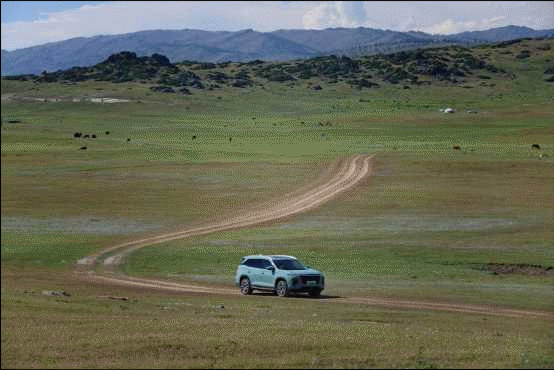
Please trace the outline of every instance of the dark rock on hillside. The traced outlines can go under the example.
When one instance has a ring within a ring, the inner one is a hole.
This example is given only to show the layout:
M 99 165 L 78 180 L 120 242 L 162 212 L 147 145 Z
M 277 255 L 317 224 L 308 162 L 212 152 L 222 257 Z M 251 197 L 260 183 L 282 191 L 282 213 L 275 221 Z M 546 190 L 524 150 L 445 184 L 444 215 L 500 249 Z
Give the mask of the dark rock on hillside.
M 99 81 L 123 82 L 136 81 L 145 81 L 157 78 L 163 79 L 161 76 L 168 74 L 174 74 L 179 71 L 177 67 L 170 63 L 168 57 L 158 54 L 154 54 L 150 57 L 138 57 L 135 52 L 124 51 L 109 56 L 106 60 L 92 67 L 73 67 L 65 71 L 61 70 L 52 73 L 42 72 L 38 77 L 20 76 L 21 79 L 32 79 L 38 82 L 52 82 L 60 80 L 63 81 L 78 82 L 92 79 Z M 161 81 L 162 84 L 171 84 L 167 81 Z M 177 82 L 174 86 L 180 86 Z
M 152 91 L 166 93 L 175 93 L 175 91 L 172 87 L 166 86 L 161 86 L 157 85 L 155 86 L 151 86 L 150 88 Z
M 107 81 L 115 83 L 132 81 L 151 85 L 152 91 L 170 93 L 179 92 L 184 95 L 192 94 L 191 88 L 213 90 L 224 86 L 242 88 L 257 86 L 263 87 L 266 82 L 280 82 L 292 87 L 305 84 L 313 89 L 340 82 L 359 89 L 376 88 L 388 84 L 398 84 L 402 88 L 407 88 L 411 85 L 434 84 L 445 86 L 464 83 L 464 87 L 472 87 L 471 81 L 482 86 L 494 78 L 516 78 L 514 74 L 490 63 L 496 59 L 491 53 L 510 59 L 517 63 L 525 63 L 529 57 L 539 59 L 549 55 L 552 40 L 535 40 L 523 39 L 505 47 L 501 44 L 482 45 L 471 48 L 456 46 L 421 48 L 388 54 L 381 54 L 352 57 L 332 55 L 315 57 L 285 62 L 265 62 L 258 59 L 247 62 L 229 63 L 196 62 L 188 61 L 172 64 L 166 56 L 159 54 L 139 57 L 135 52 L 126 51 L 110 55 L 102 62 L 90 67 L 76 67 L 49 73 L 45 71 L 37 75 L 8 76 L 4 79 L 27 80 L 44 83 L 59 82 L 65 84 L 88 80 Z M 545 62 L 541 68 L 546 75 L 546 82 L 551 82 L 553 69 Z

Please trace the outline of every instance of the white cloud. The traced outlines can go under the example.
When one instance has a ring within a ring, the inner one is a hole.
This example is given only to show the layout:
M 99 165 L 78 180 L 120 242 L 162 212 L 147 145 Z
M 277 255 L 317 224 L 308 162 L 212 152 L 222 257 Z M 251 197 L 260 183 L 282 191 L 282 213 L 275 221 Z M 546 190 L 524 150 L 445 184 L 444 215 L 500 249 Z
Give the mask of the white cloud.
M 510 25 L 506 21 L 506 17 L 502 16 L 494 17 L 494 18 L 478 20 L 464 21 L 456 21 L 450 18 L 440 23 L 427 27 L 417 29 L 417 30 L 432 34 L 450 34 L 468 31 L 480 31 L 492 28 Z
M 333 27 L 356 27 L 365 25 L 368 19 L 362 2 L 355 2 L 336 1 L 322 3 L 309 10 L 303 17 L 303 26 L 307 29 L 321 29 Z

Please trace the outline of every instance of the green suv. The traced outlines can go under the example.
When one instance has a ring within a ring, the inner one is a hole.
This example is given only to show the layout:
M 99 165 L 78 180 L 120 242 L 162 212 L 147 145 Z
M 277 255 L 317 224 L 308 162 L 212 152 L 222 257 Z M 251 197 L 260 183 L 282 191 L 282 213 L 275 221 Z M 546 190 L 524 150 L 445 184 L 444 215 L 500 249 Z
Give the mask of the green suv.
M 240 288 L 241 294 L 246 295 L 251 294 L 254 289 L 274 292 L 279 296 L 286 296 L 290 293 L 308 292 L 311 297 L 318 297 L 324 288 L 324 277 L 322 273 L 316 270 L 304 265 L 293 256 L 279 255 L 251 255 L 243 257 L 237 269 L 235 280 L 236 285 Z

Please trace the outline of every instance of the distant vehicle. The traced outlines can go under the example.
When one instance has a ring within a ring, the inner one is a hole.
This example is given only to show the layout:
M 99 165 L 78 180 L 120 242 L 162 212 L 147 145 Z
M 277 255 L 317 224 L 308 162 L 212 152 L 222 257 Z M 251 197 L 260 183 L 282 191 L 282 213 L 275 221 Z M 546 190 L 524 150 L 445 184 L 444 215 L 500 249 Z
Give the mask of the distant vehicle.
M 282 255 L 252 255 L 243 257 L 237 269 L 235 280 L 236 285 L 240 288 L 241 294 L 246 295 L 251 294 L 253 290 L 272 291 L 279 296 L 283 297 L 293 293 L 307 292 L 312 297 L 318 297 L 324 288 L 324 275 L 320 272 L 308 266 L 304 266 L 298 259 L 292 256 Z

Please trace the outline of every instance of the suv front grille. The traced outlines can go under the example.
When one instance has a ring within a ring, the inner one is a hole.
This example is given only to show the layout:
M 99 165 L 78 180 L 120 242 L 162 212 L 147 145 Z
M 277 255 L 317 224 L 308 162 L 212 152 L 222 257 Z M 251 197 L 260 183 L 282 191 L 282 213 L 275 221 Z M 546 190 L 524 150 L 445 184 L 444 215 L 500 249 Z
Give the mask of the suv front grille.
M 302 283 L 303 284 L 307 284 L 308 281 L 316 281 L 317 284 L 321 283 L 320 282 L 320 276 L 318 275 L 302 275 L 301 277 L 300 275 L 300 279 Z

